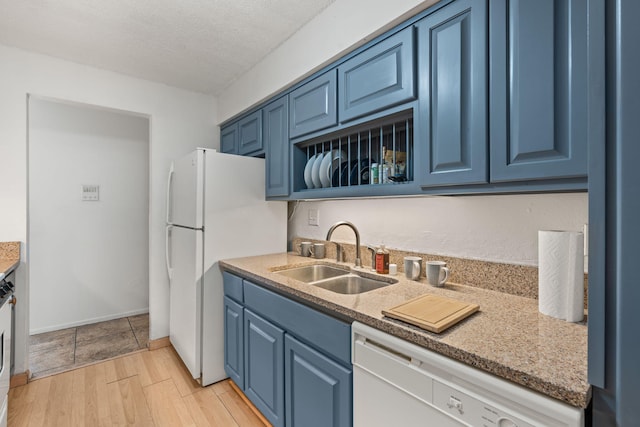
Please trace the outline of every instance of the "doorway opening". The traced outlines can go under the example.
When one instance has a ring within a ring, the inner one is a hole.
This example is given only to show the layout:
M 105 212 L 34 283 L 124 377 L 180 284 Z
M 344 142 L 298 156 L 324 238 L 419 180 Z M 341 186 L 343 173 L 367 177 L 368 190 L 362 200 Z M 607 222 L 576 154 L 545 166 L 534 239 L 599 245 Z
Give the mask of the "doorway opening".
M 145 348 L 148 340 L 149 272 L 149 117 L 90 105 L 30 96 L 28 102 L 28 230 L 27 245 L 29 284 L 29 364 L 33 376 L 43 376 Z

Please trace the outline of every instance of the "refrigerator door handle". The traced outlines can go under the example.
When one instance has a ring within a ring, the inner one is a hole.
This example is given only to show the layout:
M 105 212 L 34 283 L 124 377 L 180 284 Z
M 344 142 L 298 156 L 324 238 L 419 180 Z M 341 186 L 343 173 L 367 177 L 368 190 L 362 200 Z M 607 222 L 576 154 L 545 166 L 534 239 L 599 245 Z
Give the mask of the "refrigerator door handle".
M 173 267 L 171 266 L 170 253 L 170 232 L 173 227 L 171 224 L 167 224 L 165 228 L 165 257 L 167 272 L 169 280 L 169 284 L 171 282 L 172 276 Z
M 167 224 L 171 224 L 170 214 L 171 204 L 171 195 L 172 179 L 174 172 L 174 167 L 173 162 L 170 167 L 167 180 L 166 193 L 166 222 Z

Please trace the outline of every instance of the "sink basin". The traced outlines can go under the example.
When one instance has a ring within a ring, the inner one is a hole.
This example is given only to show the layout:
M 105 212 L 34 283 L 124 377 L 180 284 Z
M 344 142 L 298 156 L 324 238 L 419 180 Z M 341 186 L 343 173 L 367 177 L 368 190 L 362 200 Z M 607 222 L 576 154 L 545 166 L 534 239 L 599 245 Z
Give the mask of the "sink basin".
M 299 267 L 295 267 L 276 271 L 276 273 L 302 282 L 334 292 L 342 294 L 358 294 L 384 287 L 397 282 L 397 280 L 390 278 L 384 278 L 371 275 L 373 277 L 364 277 L 358 274 L 354 274 L 347 268 L 343 268 L 321 264 L 315 264 Z
M 390 282 L 372 279 L 351 274 L 317 282 L 312 285 L 323 288 L 333 292 L 344 294 L 359 294 L 390 285 L 397 281 Z
M 310 265 L 306 266 L 279 271 L 276 273 L 307 283 L 314 282 L 335 277 L 349 274 L 349 271 L 344 269 L 334 267 L 326 265 Z

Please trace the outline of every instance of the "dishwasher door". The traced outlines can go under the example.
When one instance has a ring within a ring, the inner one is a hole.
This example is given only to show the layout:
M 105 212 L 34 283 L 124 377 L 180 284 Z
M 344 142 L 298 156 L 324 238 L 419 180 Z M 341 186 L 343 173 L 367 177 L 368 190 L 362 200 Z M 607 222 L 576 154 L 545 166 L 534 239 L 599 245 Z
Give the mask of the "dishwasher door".
M 358 366 L 354 366 L 353 376 L 354 386 L 353 414 L 354 418 L 354 427 L 399 426 L 407 427 L 420 426 L 457 427 L 465 425 L 442 413 L 428 403 L 400 388 L 377 375 L 370 372 Z M 419 382 L 425 379 L 417 377 L 414 381 Z
M 352 328 L 353 340 L 352 356 L 353 366 L 353 410 L 355 427 L 388 426 L 426 426 L 449 427 L 455 426 L 546 427 L 584 427 L 584 411 L 475 369 L 413 344 L 354 321 Z

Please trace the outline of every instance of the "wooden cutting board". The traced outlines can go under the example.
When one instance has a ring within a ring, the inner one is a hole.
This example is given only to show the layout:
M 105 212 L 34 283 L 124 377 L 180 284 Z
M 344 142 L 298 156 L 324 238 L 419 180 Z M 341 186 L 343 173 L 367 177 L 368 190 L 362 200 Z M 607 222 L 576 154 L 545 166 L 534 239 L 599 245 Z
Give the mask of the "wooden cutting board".
M 479 305 L 467 303 L 448 298 L 428 294 L 410 300 L 392 308 L 385 310 L 381 310 L 383 315 L 406 322 L 424 329 L 437 333 L 441 332 L 479 310 Z

